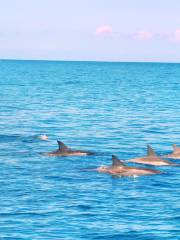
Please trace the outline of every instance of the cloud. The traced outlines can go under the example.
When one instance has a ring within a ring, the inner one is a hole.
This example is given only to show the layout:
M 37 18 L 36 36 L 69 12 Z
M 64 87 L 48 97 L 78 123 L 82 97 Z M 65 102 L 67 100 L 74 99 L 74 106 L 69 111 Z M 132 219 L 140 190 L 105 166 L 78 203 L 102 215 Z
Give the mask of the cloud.
M 99 27 L 98 27 L 95 32 L 96 35 L 103 36 L 111 35 L 113 31 L 111 26 L 109 25 L 104 25 Z
M 169 42 L 180 43 L 180 28 L 175 30 L 173 33 L 173 31 L 161 32 L 154 32 L 146 30 L 134 32 L 122 32 L 114 30 L 110 25 L 103 25 L 96 28 L 95 33 L 97 36 L 106 37 L 111 37 L 112 39 L 129 40 L 143 41 L 146 42 L 153 40 L 158 41 L 164 41 Z
M 140 32 L 136 32 L 134 35 L 134 37 L 136 40 L 140 40 L 144 41 L 153 39 L 154 35 L 152 32 L 148 31 L 138 31 Z
M 180 29 L 177 29 L 174 34 L 173 39 L 175 42 L 179 42 L 180 44 Z

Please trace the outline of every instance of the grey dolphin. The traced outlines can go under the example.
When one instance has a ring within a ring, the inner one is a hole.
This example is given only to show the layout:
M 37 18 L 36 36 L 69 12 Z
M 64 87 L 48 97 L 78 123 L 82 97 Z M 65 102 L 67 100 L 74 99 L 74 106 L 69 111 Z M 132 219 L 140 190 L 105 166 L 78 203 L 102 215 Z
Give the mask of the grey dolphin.
M 112 155 L 112 165 L 110 166 L 102 166 L 98 168 L 97 169 L 98 172 L 107 173 L 109 174 L 122 176 L 133 177 L 145 175 L 158 174 L 162 173 L 159 171 L 146 168 L 140 168 L 127 166 L 124 161 L 119 160 L 115 155 Z
M 179 147 L 175 144 L 172 145 L 173 149 L 173 152 L 169 154 L 164 156 L 164 157 L 169 158 L 176 159 L 180 159 L 180 147 Z
M 143 164 L 145 164 L 159 166 L 169 165 L 176 166 L 177 164 L 171 162 L 163 159 L 158 156 L 151 147 L 150 145 L 147 145 L 147 156 L 131 159 L 126 162 L 133 162 Z
M 43 153 L 43 155 L 50 156 L 82 156 L 95 154 L 93 152 L 81 150 L 74 150 L 68 147 L 62 142 L 58 140 L 57 142 L 59 147 L 60 148 L 55 151 L 50 152 L 46 153 Z

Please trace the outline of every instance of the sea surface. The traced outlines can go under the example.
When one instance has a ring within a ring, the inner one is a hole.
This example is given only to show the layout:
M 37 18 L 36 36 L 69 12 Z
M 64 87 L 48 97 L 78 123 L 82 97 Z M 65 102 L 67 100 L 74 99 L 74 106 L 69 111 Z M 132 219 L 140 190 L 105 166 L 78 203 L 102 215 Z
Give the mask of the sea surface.
M 174 142 L 180 146 L 180 64 L 140 63 L 72 62 L 50 61 L 16 61 L 0 60 L 0 240 L 47 240 L 99 240 L 104 239 L 119 240 L 180 240 L 180 167 L 155 167 L 164 174 L 133 178 L 121 177 L 114 177 L 91 170 L 102 165 L 111 165 L 111 155 L 114 154 L 123 160 L 146 155 L 146 147 L 149 143 L 159 155 L 171 153 Z M 49 152 L 57 149 L 57 138 L 67 145 L 75 149 L 95 151 L 96 155 L 76 157 L 49 157 L 41 155 L 42 152 Z M 49 138 L 46 142 L 38 138 L 42 134 L 47 134 Z

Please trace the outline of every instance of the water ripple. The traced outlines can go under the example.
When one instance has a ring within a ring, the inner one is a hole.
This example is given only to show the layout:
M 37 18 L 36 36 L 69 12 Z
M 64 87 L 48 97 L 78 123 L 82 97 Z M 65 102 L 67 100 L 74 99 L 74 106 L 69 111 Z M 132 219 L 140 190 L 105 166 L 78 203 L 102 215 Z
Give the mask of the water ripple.
M 61 239 L 65 240 L 80 239 L 128 239 L 152 240 L 179 239 L 180 229 L 179 179 L 180 179 L 179 167 L 163 167 L 157 168 L 164 173 L 156 176 L 148 176 L 137 178 L 118 178 L 83 169 L 94 168 L 98 166 L 111 164 L 111 154 L 115 154 L 123 160 L 146 154 L 146 145 L 151 144 L 159 154 L 163 155 L 172 151 L 171 145 L 175 143 L 180 144 L 179 133 L 180 129 L 179 120 L 179 111 L 180 64 L 106 63 L 9 61 L 0 61 L 0 82 L 1 86 L 0 147 L 0 181 L 1 185 L 0 204 L 0 239 Z M 87 157 L 49 158 L 40 154 L 57 148 L 57 138 L 74 148 L 95 151 L 96 155 Z M 48 141 L 42 141 L 37 137 L 42 134 L 46 134 L 50 137 Z

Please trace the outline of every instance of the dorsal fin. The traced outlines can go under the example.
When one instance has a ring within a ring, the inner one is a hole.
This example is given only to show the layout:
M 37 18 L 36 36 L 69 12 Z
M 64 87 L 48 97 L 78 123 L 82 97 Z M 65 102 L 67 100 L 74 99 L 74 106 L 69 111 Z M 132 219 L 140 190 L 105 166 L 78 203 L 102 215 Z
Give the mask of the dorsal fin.
M 178 148 L 176 144 L 173 144 L 173 148 L 175 152 Z
M 147 156 L 157 156 L 157 155 L 154 151 L 150 145 L 147 145 Z
M 125 166 L 125 164 L 114 155 L 112 155 L 112 166 L 115 167 L 121 166 Z
M 179 147 L 175 144 L 172 145 L 174 152 L 180 152 L 180 147 Z
M 65 145 L 62 141 L 57 140 L 58 145 L 59 147 L 59 149 L 61 152 L 65 152 L 71 149 Z

